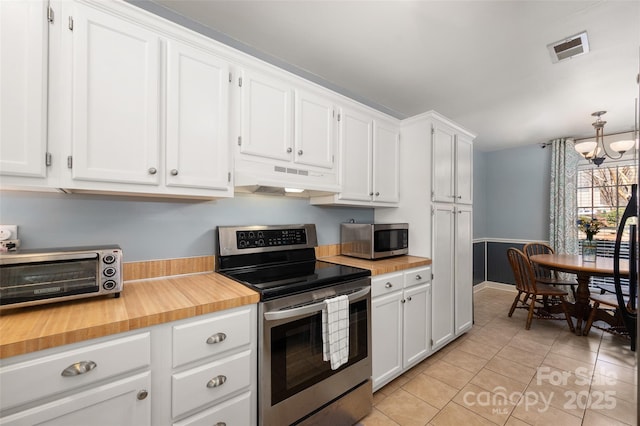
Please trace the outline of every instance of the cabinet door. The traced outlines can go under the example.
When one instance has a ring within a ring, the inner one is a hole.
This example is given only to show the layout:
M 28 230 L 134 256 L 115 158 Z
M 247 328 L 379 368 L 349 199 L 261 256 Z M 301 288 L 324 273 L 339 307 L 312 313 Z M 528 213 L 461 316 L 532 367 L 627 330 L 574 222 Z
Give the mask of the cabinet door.
M 149 393 L 151 385 L 150 372 L 145 372 L 118 381 L 93 387 L 87 390 L 2 418 L 2 424 L 7 426 L 30 425 L 64 426 L 75 425 L 97 425 L 142 426 L 151 424 L 151 410 L 150 395 L 143 397 L 143 391 Z
M 432 229 L 433 249 L 432 270 L 433 274 L 432 289 L 432 348 L 436 349 L 451 340 L 454 334 L 454 206 L 449 204 L 434 204 L 433 209 L 433 225 Z
M 292 120 L 293 116 L 292 105 L 293 96 L 291 87 L 283 81 L 249 70 L 244 70 L 241 79 L 241 128 L 241 136 L 240 153 L 267 158 L 290 161 L 292 157 L 293 145 L 292 131 L 293 125 Z
M 376 123 L 373 146 L 373 181 L 374 201 L 383 202 L 395 203 L 399 202 L 399 133 L 397 129 L 380 123 Z
M 456 189 L 456 202 L 464 204 L 472 204 L 473 195 L 472 180 L 472 169 L 473 155 L 472 140 L 466 136 L 458 134 L 456 137 L 456 156 L 455 167 L 456 175 L 455 179 Z
M 334 119 L 335 112 L 333 103 L 327 99 L 309 92 L 297 89 L 295 93 L 295 136 L 294 163 L 332 169 L 333 165 L 335 132 Z
M 402 290 L 394 293 L 373 298 L 371 303 L 372 309 L 372 366 L 373 388 L 377 389 L 398 375 L 402 369 L 402 306 L 401 302 L 402 296 Z
M 229 159 L 228 154 L 228 112 L 229 70 L 228 63 L 207 51 L 201 50 L 176 41 L 169 41 L 167 55 L 167 127 L 166 182 L 168 186 L 174 186 L 226 190 L 228 186 Z
M 46 174 L 45 154 L 47 149 L 47 131 L 46 127 L 47 101 L 47 55 L 48 25 L 46 17 L 47 1 L 0 1 L 0 175 L 23 176 L 45 178 Z
M 424 358 L 428 355 L 430 347 L 430 325 L 431 321 L 429 317 L 431 300 L 430 295 L 431 283 L 416 286 L 405 289 L 404 293 L 403 340 L 403 368 L 407 368 Z
M 472 250 L 472 208 L 465 206 L 456 206 L 455 241 L 455 325 L 456 335 L 464 332 L 471 328 L 473 320 L 473 280 L 472 271 L 473 267 L 472 262 L 473 255 Z
M 432 201 L 439 202 L 453 202 L 456 196 L 454 184 L 455 136 L 453 129 L 435 121 L 432 128 L 432 166 L 433 170 L 432 179 Z
M 342 109 L 340 113 L 339 134 L 339 140 L 341 156 L 340 163 L 340 180 L 342 191 L 339 195 L 339 199 L 359 201 L 371 201 L 373 193 L 372 188 L 372 131 L 373 123 L 370 117 L 348 109 Z
M 72 154 L 73 158 L 72 179 L 82 180 L 156 185 L 160 184 L 159 161 L 159 109 L 160 41 L 157 35 L 141 26 L 79 3 L 74 3 L 72 9 L 73 28 L 71 38 L 73 72 L 72 87 Z

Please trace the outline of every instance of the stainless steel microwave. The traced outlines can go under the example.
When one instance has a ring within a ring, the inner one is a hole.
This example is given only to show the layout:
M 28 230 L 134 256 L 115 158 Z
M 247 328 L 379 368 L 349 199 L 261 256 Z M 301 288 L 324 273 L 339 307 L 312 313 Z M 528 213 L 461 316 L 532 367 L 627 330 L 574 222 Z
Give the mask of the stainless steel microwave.
M 408 254 L 408 223 L 382 224 L 367 224 L 343 223 L 341 226 L 341 254 L 349 256 L 367 259 L 378 259 Z
M 111 294 L 118 298 L 123 288 L 122 251 L 118 245 L 106 246 L 80 247 L 37 250 L 22 250 L 15 252 L 0 253 L 0 309 L 6 309 Z

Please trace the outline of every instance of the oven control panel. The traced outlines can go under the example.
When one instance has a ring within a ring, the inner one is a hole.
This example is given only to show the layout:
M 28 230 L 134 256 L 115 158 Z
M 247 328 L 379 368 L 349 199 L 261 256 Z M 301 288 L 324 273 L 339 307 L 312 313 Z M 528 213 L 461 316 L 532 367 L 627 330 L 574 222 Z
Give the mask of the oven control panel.
M 306 229 L 278 229 L 276 230 L 257 230 L 237 231 L 236 234 L 237 249 L 247 249 L 265 247 L 279 247 L 284 246 L 307 245 Z

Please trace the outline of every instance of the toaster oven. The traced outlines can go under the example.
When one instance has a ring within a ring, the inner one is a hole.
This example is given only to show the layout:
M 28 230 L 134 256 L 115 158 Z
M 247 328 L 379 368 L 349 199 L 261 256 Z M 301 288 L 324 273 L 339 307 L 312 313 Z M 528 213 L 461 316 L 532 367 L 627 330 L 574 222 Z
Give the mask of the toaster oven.
M 61 248 L 40 250 L 23 250 L 12 252 L 0 253 L 0 309 L 4 309 L 34 305 L 111 294 L 118 298 L 123 288 L 122 261 L 122 251 L 118 245 L 104 246 Z

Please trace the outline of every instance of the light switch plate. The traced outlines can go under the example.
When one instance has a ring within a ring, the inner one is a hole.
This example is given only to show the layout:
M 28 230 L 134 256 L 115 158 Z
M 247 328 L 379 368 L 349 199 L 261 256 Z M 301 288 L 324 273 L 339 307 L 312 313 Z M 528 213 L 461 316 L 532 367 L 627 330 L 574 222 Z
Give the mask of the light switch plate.
M 18 236 L 17 225 L 0 225 L 0 241 L 9 240 L 14 240 L 18 239 Z

